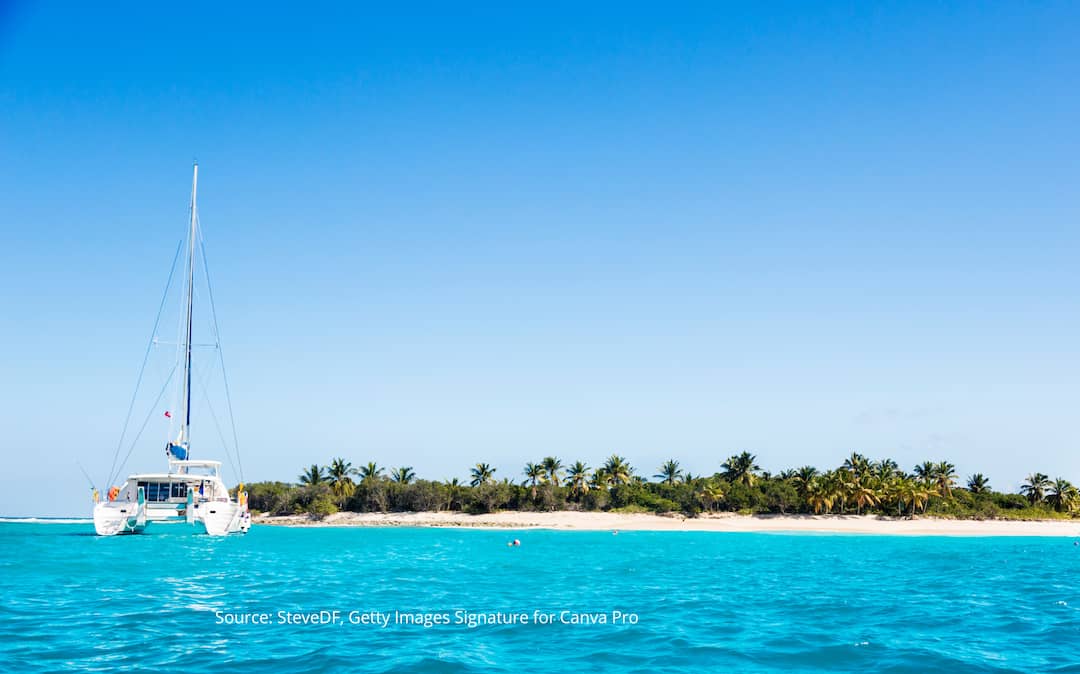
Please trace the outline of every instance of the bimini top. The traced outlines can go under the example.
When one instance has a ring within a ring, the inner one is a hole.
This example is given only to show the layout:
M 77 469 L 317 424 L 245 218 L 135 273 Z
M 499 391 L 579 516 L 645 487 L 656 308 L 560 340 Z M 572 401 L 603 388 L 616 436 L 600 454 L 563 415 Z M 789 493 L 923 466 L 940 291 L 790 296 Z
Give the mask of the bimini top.
M 166 479 L 174 477 L 210 478 L 219 479 L 221 462 L 210 460 L 170 460 L 168 473 L 147 473 L 130 475 L 128 479 Z
M 215 474 L 211 475 L 180 473 L 141 473 L 129 475 L 128 480 L 143 481 L 185 481 L 195 483 L 200 481 L 221 482 L 221 478 Z
M 206 475 L 214 477 L 218 476 L 221 465 L 221 461 L 205 460 L 169 460 L 170 472 L 174 472 L 185 475 L 190 474 Z
M 155 479 L 165 479 L 174 477 L 209 478 L 219 478 L 220 461 L 204 460 L 187 460 L 183 461 L 175 460 L 169 462 L 169 473 L 144 473 L 131 475 L 128 479 L 138 479 L 142 478 Z
M 171 460 L 169 465 L 179 467 L 197 467 L 220 468 L 222 461 L 206 460 Z

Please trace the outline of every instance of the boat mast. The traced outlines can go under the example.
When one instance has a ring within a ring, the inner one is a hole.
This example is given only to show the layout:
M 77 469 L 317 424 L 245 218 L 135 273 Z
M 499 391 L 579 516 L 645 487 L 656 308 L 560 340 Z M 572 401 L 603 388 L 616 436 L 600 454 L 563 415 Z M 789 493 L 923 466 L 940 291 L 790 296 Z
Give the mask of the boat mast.
M 192 348 L 193 298 L 193 288 L 195 265 L 197 209 L 197 186 L 198 166 L 195 162 L 193 172 L 193 181 L 191 194 L 187 291 L 186 302 L 186 335 L 184 344 L 185 358 L 184 385 L 184 420 L 180 435 L 181 444 L 187 445 L 189 441 L 191 408 Z M 185 447 L 187 451 L 190 459 L 190 447 Z

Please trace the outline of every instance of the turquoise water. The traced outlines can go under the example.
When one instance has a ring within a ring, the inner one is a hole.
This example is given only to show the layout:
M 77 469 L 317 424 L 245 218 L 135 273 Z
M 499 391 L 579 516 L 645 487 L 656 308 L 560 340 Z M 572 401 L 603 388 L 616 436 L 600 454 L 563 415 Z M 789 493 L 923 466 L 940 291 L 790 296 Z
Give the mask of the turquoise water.
M 531 672 L 586 670 L 602 672 L 727 671 L 750 672 L 876 671 L 881 672 L 1080 672 L 1080 549 L 1068 538 L 969 538 L 647 532 L 581 532 L 406 529 L 293 529 L 256 526 L 248 536 L 216 539 L 167 533 L 106 539 L 93 536 L 91 524 L 0 523 L 0 669 L 7 671 L 146 670 L 196 672 L 340 671 Z M 417 612 L 449 616 L 448 625 L 350 624 L 349 611 Z M 458 610 L 556 616 L 550 624 L 454 625 Z M 327 624 L 277 624 L 277 611 L 314 612 L 340 610 L 340 621 Z M 270 613 L 272 625 L 218 624 L 217 614 Z M 564 624 L 557 615 L 562 611 L 607 616 L 606 624 Z M 622 611 L 622 623 L 611 623 L 612 611 Z M 522 546 L 505 546 L 514 537 Z

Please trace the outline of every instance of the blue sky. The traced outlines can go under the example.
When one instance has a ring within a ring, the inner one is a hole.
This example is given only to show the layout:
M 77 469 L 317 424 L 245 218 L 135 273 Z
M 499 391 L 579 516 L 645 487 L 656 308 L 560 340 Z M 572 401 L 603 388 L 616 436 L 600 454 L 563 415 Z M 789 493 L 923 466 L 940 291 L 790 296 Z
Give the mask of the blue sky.
M 200 203 L 247 479 L 294 479 L 302 466 L 334 457 L 412 467 L 428 478 L 462 477 L 481 459 L 518 480 L 524 463 L 550 454 L 595 465 L 616 451 L 647 475 L 671 455 L 695 473 L 712 473 L 732 453 L 749 449 L 765 468 L 836 465 L 852 450 L 911 464 L 949 458 L 964 476 L 982 470 L 1002 490 L 1036 470 L 1080 481 L 1078 274 L 1078 7 L 1071 3 L 710 3 L 695 5 L 545 3 L 533 8 L 486 5 L 312 6 L 188 4 L 174 6 L 5 3 L 0 11 L 0 176 L 3 187 L 0 260 L 0 429 L 0 515 L 85 513 L 87 488 L 74 460 L 104 480 L 176 243 L 183 234 L 192 159 L 200 162 Z M 127 469 L 160 469 L 167 422 L 155 411 Z M 220 455 L 216 436 L 195 426 L 195 454 Z

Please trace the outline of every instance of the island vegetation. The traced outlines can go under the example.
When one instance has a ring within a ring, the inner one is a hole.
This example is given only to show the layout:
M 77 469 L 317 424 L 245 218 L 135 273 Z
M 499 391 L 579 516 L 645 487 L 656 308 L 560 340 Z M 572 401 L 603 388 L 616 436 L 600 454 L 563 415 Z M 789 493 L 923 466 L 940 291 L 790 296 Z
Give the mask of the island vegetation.
M 455 479 L 440 481 L 420 479 L 412 467 L 385 468 L 372 462 L 358 467 L 340 457 L 323 466 L 312 464 L 299 475 L 296 483 L 262 482 L 247 485 L 251 509 L 273 515 L 309 514 L 319 518 L 341 510 L 356 512 L 456 511 L 480 514 L 503 510 L 536 511 L 563 510 L 699 514 L 725 512 L 748 514 L 873 514 L 897 517 L 929 516 L 976 519 L 1048 519 L 1080 517 L 1080 493 L 1071 482 L 1036 472 L 1027 476 L 1019 493 L 996 492 L 982 474 L 975 473 L 962 482 L 953 463 L 925 461 L 907 472 L 891 459 L 873 460 L 854 452 L 838 467 L 827 471 L 808 466 L 773 473 L 760 469 L 754 455 L 746 451 L 725 460 L 721 471 L 709 476 L 693 475 L 672 458 L 647 476 L 634 469 L 623 456 L 613 455 L 595 469 L 580 461 L 568 464 L 553 455 L 528 464 L 515 476 L 499 476 L 497 468 L 485 462 L 474 465 L 466 482 Z

